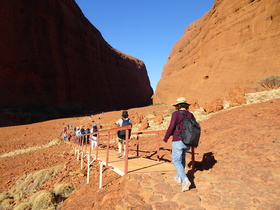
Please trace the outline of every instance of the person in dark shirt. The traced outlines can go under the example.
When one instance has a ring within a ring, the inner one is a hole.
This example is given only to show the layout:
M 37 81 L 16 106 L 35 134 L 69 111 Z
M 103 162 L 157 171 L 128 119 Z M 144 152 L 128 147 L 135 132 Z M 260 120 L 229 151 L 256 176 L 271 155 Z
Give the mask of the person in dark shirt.
M 191 184 L 185 172 L 186 159 L 186 155 L 188 152 L 190 148 L 183 143 L 180 139 L 179 134 L 182 131 L 183 123 L 179 123 L 183 120 L 184 117 L 179 111 L 183 112 L 186 116 L 195 120 L 195 118 L 193 114 L 188 111 L 189 107 L 190 104 L 185 101 L 187 100 L 183 97 L 181 97 L 177 99 L 175 104 L 172 105 L 175 106 L 175 107 L 177 111 L 173 112 L 170 123 L 163 140 L 166 143 L 171 135 L 172 135 L 172 161 L 176 169 L 177 173 L 174 177 L 174 178 L 178 183 L 182 183 L 182 191 L 184 191 L 188 190 Z
M 119 136 L 118 134 L 118 158 L 123 157 L 121 156 L 125 156 L 126 147 L 125 142 L 125 136 Z M 122 118 L 121 118 L 116 122 L 115 123 L 115 124 L 120 126 L 121 127 L 125 125 L 132 125 L 132 121 L 130 119 L 127 111 L 123 111 L 122 114 Z M 124 154 L 122 154 L 122 146 L 124 142 Z

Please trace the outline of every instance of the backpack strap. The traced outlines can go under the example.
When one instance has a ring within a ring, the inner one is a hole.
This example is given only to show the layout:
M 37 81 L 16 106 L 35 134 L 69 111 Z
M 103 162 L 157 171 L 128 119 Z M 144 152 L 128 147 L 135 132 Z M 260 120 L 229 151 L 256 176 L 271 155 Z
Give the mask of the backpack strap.
M 176 126 L 176 130 L 178 134 L 178 136 L 180 136 L 179 127 L 179 126 L 183 121 L 186 117 L 187 119 L 187 115 L 184 114 L 186 113 L 182 112 L 184 111 L 178 110 L 179 113 L 183 115 L 183 119 L 179 121 L 177 125 Z
M 179 132 L 179 128 L 178 128 L 181 123 L 182 123 L 185 118 L 189 118 L 192 119 L 193 115 L 192 117 L 192 113 L 188 112 L 187 111 L 187 116 L 182 110 L 178 110 L 179 113 L 183 115 L 183 119 L 176 125 L 176 132 L 177 130 L 178 134 L 181 134 Z
M 184 117 L 185 118 L 192 118 L 192 113 L 191 113 L 187 111 L 187 115 L 181 110 L 177 111 L 182 114 Z M 179 122 L 181 123 L 183 120 L 183 119 Z

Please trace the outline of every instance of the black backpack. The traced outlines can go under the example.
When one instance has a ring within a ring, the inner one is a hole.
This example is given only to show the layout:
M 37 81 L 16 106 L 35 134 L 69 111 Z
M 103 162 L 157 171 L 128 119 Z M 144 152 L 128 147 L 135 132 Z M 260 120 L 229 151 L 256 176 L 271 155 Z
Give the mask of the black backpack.
M 83 127 L 81 130 L 81 134 L 85 134 L 85 131 Z
M 118 131 L 118 137 L 122 139 L 125 139 L 126 130 L 122 130 Z M 130 120 L 129 118 L 126 119 L 122 118 L 123 122 L 122 121 L 122 126 L 124 126 L 131 125 Z M 130 135 L 130 131 L 132 130 L 129 130 L 129 137 Z
M 97 128 L 93 128 L 92 134 L 93 133 L 98 131 L 98 129 Z M 98 134 L 94 134 L 92 135 L 96 137 L 97 135 Z
M 179 111 L 184 117 L 179 123 L 176 127 L 176 129 L 178 133 L 178 135 L 182 142 L 187 146 L 192 146 L 197 147 L 198 145 L 199 140 L 201 132 L 201 129 L 199 123 L 198 123 L 193 119 L 189 117 L 189 119 L 183 112 Z M 183 121 L 183 128 L 181 133 L 179 132 L 178 125 L 180 125 Z M 188 114 L 191 115 L 191 113 Z

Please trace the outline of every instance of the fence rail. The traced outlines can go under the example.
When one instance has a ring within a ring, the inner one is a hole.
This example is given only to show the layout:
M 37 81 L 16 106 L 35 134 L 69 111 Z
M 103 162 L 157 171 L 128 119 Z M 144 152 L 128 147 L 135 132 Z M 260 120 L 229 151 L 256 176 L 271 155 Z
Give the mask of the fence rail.
M 99 151 L 101 147 L 105 148 L 106 150 L 105 164 L 104 164 L 106 168 L 110 168 L 109 163 L 109 154 L 112 143 L 116 144 L 117 134 L 118 130 L 126 130 L 125 148 L 124 165 L 124 175 L 128 174 L 128 167 L 129 143 L 130 139 L 128 137 L 131 129 L 131 125 L 127 125 L 122 127 L 114 128 L 81 135 L 75 136 L 71 139 L 70 143 L 75 149 L 75 154 L 77 154 L 77 160 L 81 159 L 81 168 L 83 168 L 83 158 L 87 157 L 87 166 L 88 168 L 87 181 L 88 184 L 89 180 L 90 164 L 95 161 L 99 161 L 101 165 L 102 160 L 99 159 Z M 131 134 L 136 140 L 136 156 L 139 157 L 139 149 L 140 145 L 139 140 L 139 136 L 146 135 L 156 135 L 156 144 L 155 142 L 156 150 L 156 160 L 160 162 L 160 150 L 161 134 L 165 134 L 166 130 L 159 130 L 157 131 L 133 132 Z M 97 144 L 94 150 L 92 149 L 91 144 L 91 137 L 93 134 L 97 134 Z M 194 149 L 195 148 L 191 147 L 192 169 L 194 169 L 195 165 L 194 153 Z M 102 179 L 102 174 L 100 174 L 100 183 L 102 183 Z M 100 189 L 101 187 L 102 184 L 100 184 Z M 95 157 L 92 159 L 90 158 Z

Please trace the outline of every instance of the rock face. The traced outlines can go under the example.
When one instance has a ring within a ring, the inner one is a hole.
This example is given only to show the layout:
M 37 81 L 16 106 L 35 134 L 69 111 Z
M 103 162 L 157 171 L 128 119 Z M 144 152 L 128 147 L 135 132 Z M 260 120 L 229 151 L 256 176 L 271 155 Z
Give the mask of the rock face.
M 92 111 L 123 109 L 151 104 L 151 97 L 153 93 L 144 63 L 140 60 L 120 52 L 110 46 L 103 38 L 100 32 L 87 20 L 74 0 L 46 0 L 42 1 L 32 0 L 26 1 L 14 0 L 1 2 L 0 11 L 0 71 L 1 103 L 0 108 L 12 106 L 23 106 L 29 104 L 50 106 L 80 106 Z
M 162 76 L 157 86 L 153 99 L 153 103 L 166 103 L 171 104 L 175 102 L 177 97 L 184 96 L 191 101 L 197 100 L 200 105 L 202 105 L 217 98 L 223 98 L 227 97 L 232 87 L 238 85 L 243 87 L 248 92 L 252 92 L 255 87 L 258 86 L 257 81 L 267 76 L 280 74 L 280 0 L 268 0 L 264 1 L 256 0 L 216 0 L 211 10 L 200 19 L 187 27 L 182 37 L 175 45 L 171 52 L 167 62 L 163 69 Z

